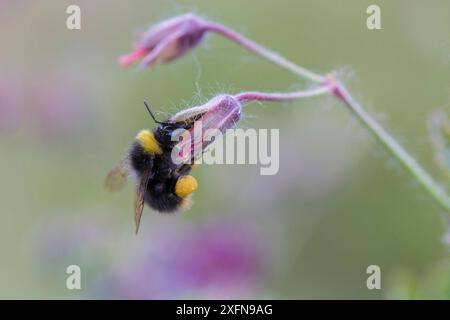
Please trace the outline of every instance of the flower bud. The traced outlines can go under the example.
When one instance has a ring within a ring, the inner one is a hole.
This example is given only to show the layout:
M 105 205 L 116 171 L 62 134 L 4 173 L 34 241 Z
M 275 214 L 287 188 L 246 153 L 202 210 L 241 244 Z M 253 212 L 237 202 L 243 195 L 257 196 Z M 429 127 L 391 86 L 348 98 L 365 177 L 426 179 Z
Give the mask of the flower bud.
M 201 119 L 202 126 L 204 130 L 213 129 L 219 129 L 223 134 L 225 130 L 233 127 L 240 119 L 242 105 L 233 95 L 220 95 L 215 97 L 203 105 L 183 110 L 170 117 L 169 121 L 173 122 L 186 121 L 198 117 L 197 121 Z
M 180 157 L 180 162 L 192 160 L 198 158 L 214 140 L 213 138 L 224 133 L 228 129 L 232 128 L 240 120 L 242 105 L 234 96 L 228 95 L 220 95 L 215 97 L 203 105 L 183 110 L 168 119 L 169 122 L 179 123 L 184 122 L 184 130 L 175 133 L 176 136 L 171 138 L 176 141 L 181 135 L 183 138 L 177 145 L 177 156 Z
M 142 58 L 143 66 L 148 66 L 158 62 L 163 63 L 170 61 L 179 57 L 198 45 L 201 41 L 207 29 L 202 19 L 192 14 L 185 14 L 160 22 L 152 27 L 138 39 L 133 52 L 129 54 L 124 55 L 119 58 L 119 64 L 126 66 Z

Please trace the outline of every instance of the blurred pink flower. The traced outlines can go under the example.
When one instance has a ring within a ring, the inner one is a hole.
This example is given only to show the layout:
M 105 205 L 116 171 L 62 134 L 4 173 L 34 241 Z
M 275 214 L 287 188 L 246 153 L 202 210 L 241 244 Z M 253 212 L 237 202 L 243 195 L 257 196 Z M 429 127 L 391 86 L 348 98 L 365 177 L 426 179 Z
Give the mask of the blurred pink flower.
M 72 72 L 58 73 L 45 74 L 40 81 L 36 81 L 29 87 L 31 88 L 29 98 L 32 101 L 26 105 L 29 109 L 26 113 L 30 116 L 29 120 L 33 129 L 42 137 L 46 138 L 60 138 L 65 139 L 86 128 L 93 117 L 88 86 L 82 78 Z
M 118 224 L 107 223 L 107 215 L 88 213 L 75 215 L 62 215 L 45 223 L 38 231 L 36 250 L 33 250 L 42 270 L 52 277 L 56 270 L 64 270 L 69 264 L 78 264 L 84 271 L 83 297 L 130 299 L 174 299 L 186 297 L 211 298 L 237 298 L 254 297 L 262 292 L 264 280 L 268 265 L 268 247 L 263 244 L 260 232 L 249 227 L 251 222 L 246 223 L 240 219 L 218 220 L 209 220 L 201 224 L 191 224 L 176 217 L 167 224 L 151 221 L 142 233 L 136 237 L 130 232 L 128 237 L 121 232 Z
M 94 252 L 102 253 L 106 256 L 108 245 L 112 239 L 112 233 L 111 226 L 99 217 L 92 216 L 93 212 L 79 213 L 78 215 L 62 214 L 55 218 L 45 221 L 39 229 L 37 236 L 37 251 L 39 258 L 52 265 L 63 263 L 69 259 L 81 263 L 87 257 L 82 257 L 88 250 L 91 254 Z M 91 256 L 92 262 L 101 257 L 101 255 Z
M 257 233 L 250 230 L 238 221 L 217 221 L 213 222 L 209 221 L 206 225 L 177 228 L 170 227 L 151 231 L 146 238 L 140 240 L 147 245 L 135 252 L 135 256 L 130 259 L 130 263 L 126 263 L 119 272 L 119 290 L 124 298 L 141 299 L 173 299 L 187 297 L 218 298 L 232 298 L 243 297 L 260 292 L 264 274 L 267 269 L 267 254 Z
M 10 74 L 3 74 L 0 78 L 0 132 L 11 132 L 17 129 L 19 125 L 21 115 L 22 111 L 23 93 L 23 89 L 20 81 L 18 77 L 14 75 Z
M 117 236 L 116 222 L 111 217 L 111 212 L 89 210 L 85 212 L 80 211 L 75 214 L 63 212 L 59 212 L 57 216 L 53 216 L 43 221 L 32 235 L 30 241 L 33 245 L 31 251 L 35 261 L 36 271 L 40 271 L 47 285 L 53 281 L 60 281 L 59 277 L 55 278 L 55 274 L 65 273 L 67 267 L 71 265 L 77 265 L 81 268 L 83 275 L 83 291 L 81 295 L 84 298 L 116 298 L 116 293 L 111 287 L 114 282 L 111 273 L 111 257 L 115 248 Z
M 204 25 L 202 19 L 192 14 L 185 14 L 161 22 L 150 28 L 147 32 L 142 35 L 135 45 L 135 49 L 132 53 L 119 57 L 119 64 L 126 66 L 142 58 L 142 62 L 144 66 L 148 66 L 156 62 L 168 62 L 184 54 L 199 44 L 207 30 Z

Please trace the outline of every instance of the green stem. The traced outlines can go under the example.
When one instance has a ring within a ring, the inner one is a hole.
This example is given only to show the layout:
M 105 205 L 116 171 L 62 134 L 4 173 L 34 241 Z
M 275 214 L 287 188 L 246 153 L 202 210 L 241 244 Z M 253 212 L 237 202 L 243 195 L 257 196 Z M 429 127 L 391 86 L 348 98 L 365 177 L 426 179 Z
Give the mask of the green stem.
M 396 139 L 386 132 L 382 126 L 368 113 L 365 110 L 360 103 L 355 100 L 342 83 L 335 81 L 332 77 L 320 75 L 298 65 L 275 52 L 258 44 L 235 31 L 223 25 L 213 22 L 208 21 L 206 24 L 209 30 L 215 32 L 236 43 L 248 50 L 297 75 L 308 79 L 315 82 L 326 83 L 331 86 L 330 89 L 339 100 L 346 104 L 353 113 L 378 139 L 400 162 L 412 175 L 419 183 L 439 204 L 444 209 L 450 213 L 450 199 L 444 190 L 402 146 L 398 143 Z
M 326 78 L 296 64 L 277 53 L 249 39 L 230 28 L 218 23 L 208 21 L 204 23 L 206 29 L 211 32 L 215 32 L 228 39 L 240 45 L 249 51 L 262 57 L 273 63 L 286 69 L 302 77 L 304 77 L 316 82 L 323 82 Z
M 450 198 L 446 193 L 411 155 L 388 133 L 384 129 L 374 118 L 367 113 L 359 103 L 353 98 L 345 87 L 337 81 L 335 91 L 335 95 L 349 107 L 350 109 L 361 121 L 378 139 L 400 162 L 412 175 L 421 185 L 447 212 L 450 211 Z

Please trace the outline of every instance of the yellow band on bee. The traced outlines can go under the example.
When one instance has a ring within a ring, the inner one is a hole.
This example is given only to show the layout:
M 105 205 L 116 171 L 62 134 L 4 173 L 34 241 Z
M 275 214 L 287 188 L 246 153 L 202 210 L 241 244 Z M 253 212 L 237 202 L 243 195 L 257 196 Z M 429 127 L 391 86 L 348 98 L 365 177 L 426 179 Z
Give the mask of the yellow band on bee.
M 175 185 L 175 194 L 180 197 L 183 198 L 194 192 L 197 188 L 198 184 L 196 180 L 193 176 L 189 175 L 185 176 L 181 176 L 177 181 Z
M 136 138 L 141 146 L 147 153 L 156 154 L 161 154 L 162 150 L 159 144 L 154 135 L 151 131 L 147 130 L 143 130 L 138 133 L 138 134 Z

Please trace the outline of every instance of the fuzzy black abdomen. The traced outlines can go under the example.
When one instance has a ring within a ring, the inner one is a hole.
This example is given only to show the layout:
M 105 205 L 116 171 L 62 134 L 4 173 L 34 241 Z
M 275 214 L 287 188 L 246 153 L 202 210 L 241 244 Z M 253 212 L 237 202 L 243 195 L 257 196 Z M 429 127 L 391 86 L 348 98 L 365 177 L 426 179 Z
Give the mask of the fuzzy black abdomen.
M 160 212 L 173 212 L 179 209 L 179 208 L 182 203 L 183 199 L 177 196 L 174 192 L 174 183 L 171 179 L 161 180 L 154 180 L 150 179 L 145 196 L 145 202 L 151 207 L 156 210 Z
M 130 153 L 130 163 L 132 168 L 139 179 L 141 178 L 144 172 L 151 171 L 151 176 L 148 183 L 144 199 L 147 205 L 160 212 L 172 212 L 178 210 L 183 201 L 183 199 L 177 196 L 174 192 L 176 180 L 180 176 L 177 172 L 177 167 L 171 161 L 169 152 L 165 152 L 160 155 L 155 155 L 147 153 L 138 142 L 135 142 L 132 147 Z
M 153 166 L 154 155 L 145 152 L 141 145 L 136 141 L 132 146 L 130 153 L 130 163 L 132 168 L 138 177 L 140 178 L 144 172 L 148 170 L 152 170 Z

